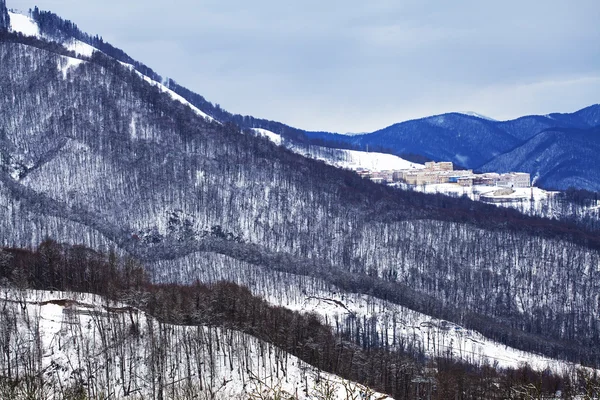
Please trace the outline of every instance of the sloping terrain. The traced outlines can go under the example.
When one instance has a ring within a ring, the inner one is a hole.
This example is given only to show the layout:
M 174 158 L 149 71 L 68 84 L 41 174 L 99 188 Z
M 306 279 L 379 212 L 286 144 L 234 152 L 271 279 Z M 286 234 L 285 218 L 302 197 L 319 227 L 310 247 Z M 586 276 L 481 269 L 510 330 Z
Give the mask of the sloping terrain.
M 598 236 L 555 222 L 525 217 L 517 213 L 467 201 L 399 191 L 365 181 L 353 174 L 297 155 L 262 138 L 242 133 L 235 125 L 210 120 L 136 72 L 100 52 L 78 57 L 56 44 L 8 34 L 0 44 L 0 139 L 3 172 L 0 176 L 0 242 L 14 246 L 35 246 L 46 236 L 70 243 L 82 243 L 97 249 L 114 248 L 152 263 L 178 259 L 197 252 L 225 255 L 233 261 L 222 266 L 233 270 L 237 261 L 265 267 L 264 280 L 273 279 L 273 269 L 317 277 L 343 291 L 371 294 L 403 306 L 476 329 L 487 336 L 523 349 L 598 366 L 599 264 Z M 183 264 L 170 271 L 153 270 L 156 279 L 187 279 Z M 215 267 L 216 259 L 208 257 L 202 268 Z
M 477 168 L 498 156 L 522 144 L 543 130 L 555 127 L 584 129 L 597 126 L 600 112 L 600 105 L 594 105 L 571 114 L 552 114 L 545 116 L 527 116 L 508 121 L 495 121 L 471 115 L 452 113 L 435 116 L 399 123 L 371 133 L 353 136 L 306 132 L 309 137 L 330 142 L 333 147 L 336 143 L 353 145 L 359 148 L 384 149 L 388 152 L 399 155 L 410 153 L 421 155 L 440 161 L 451 161 L 466 168 Z
M 2 335 L 1 344 L 11 350 L 10 354 L 3 352 L 0 358 L 0 376 L 19 382 L 28 382 L 29 393 L 17 386 L 11 390 L 0 383 L 0 396 L 13 399 L 30 398 L 54 400 L 80 398 L 99 399 L 103 398 L 124 399 L 247 399 L 262 396 L 294 395 L 294 399 L 319 399 L 319 393 L 329 388 L 330 400 L 356 398 L 369 394 L 375 399 L 389 399 L 362 386 L 319 370 L 270 344 L 238 331 L 208 326 L 186 326 L 166 324 L 133 307 L 90 294 L 69 292 L 19 290 L 3 288 L 0 294 Z
M 481 168 L 485 171 L 507 172 L 512 171 L 527 171 L 537 178 L 536 183 L 545 187 L 560 189 L 566 189 L 571 187 L 595 191 L 600 191 L 598 156 L 600 149 L 600 127 L 585 130 L 571 129 L 549 129 L 542 132 L 515 149 L 500 156 Z

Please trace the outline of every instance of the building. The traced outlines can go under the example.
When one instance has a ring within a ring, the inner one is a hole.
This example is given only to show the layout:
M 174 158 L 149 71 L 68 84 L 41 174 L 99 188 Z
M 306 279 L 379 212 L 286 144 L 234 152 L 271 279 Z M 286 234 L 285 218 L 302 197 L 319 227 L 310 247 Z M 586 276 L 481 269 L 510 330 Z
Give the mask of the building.
M 472 187 L 474 182 L 474 177 L 472 176 L 466 176 L 462 177 L 457 178 L 457 182 L 460 186 L 465 187 Z
M 431 161 L 433 162 L 427 162 L 423 165 L 425 165 L 425 169 L 431 171 L 452 171 L 453 169 L 453 163 L 451 162 L 435 162 Z
M 530 174 L 526 173 L 510 172 L 512 173 L 500 174 L 496 183 L 497 186 L 511 188 L 525 188 L 530 187 Z

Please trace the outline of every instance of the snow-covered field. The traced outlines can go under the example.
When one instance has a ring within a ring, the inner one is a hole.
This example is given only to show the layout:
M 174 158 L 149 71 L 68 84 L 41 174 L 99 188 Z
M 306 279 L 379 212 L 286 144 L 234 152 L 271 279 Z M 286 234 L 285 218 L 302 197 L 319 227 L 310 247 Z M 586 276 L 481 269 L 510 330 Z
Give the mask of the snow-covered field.
M 491 186 L 476 185 L 471 187 L 464 187 L 454 183 L 434 184 L 413 186 L 409 186 L 403 183 L 394 183 L 393 186 L 407 190 L 413 190 L 428 193 L 438 193 L 456 197 L 465 196 L 475 201 L 484 201 L 501 206 L 514 208 L 524 213 L 549 217 L 553 217 L 553 213 L 550 200 L 559 192 L 545 190 L 537 187 L 523 188 L 512 188 L 512 193 L 508 194 L 502 193 L 504 188 Z
M 254 131 L 259 135 L 267 138 L 277 145 L 281 145 L 297 153 L 313 159 L 319 160 L 331 165 L 341 168 L 353 170 L 359 170 L 380 171 L 404 169 L 417 169 L 425 167 L 420 164 L 410 162 L 394 155 L 384 153 L 370 152 L 314 146 L 307 147 L 284 141 L 280 135 L 271 131 L 264 129 L 255 128 Z
M 353 170 L 365 170 L 377 172 L 380 171 L 406 169 L 416 169 L 423 168 L 423 165 L 410 162 L 394 155 L 382 153 L 358 151 L 354 150 L 337 149 L 341 155 L 338 160 L 332 160 L 323 156 L 317 151 L 313 151 L 303 154 L 308 157 L 323 161 L 330 164 L 341 168 Z
M 137 399 L 157 398 L 160 390 L 166 398 L 179 398 L 193 393 L 196 399 L 240 399 L 261 391 L 283 390 L 302 399 L 314 398 L 314 392 L 327 383 L 335 387 L 337 399 L 347 399 L 346 388 L 357 398 L 368 389 L 330 374 L 321 372 L 272 345 L 240 332 L 213 327 L 191 327 L 162 324 L 136 309 L 89 294 L 42 291 L 25 291 L 4 288 L 0 290 L 0 323 L 0 343 L 11 351 L 0 354 L 0 375 L 15 378 L 41 373 L 46 383 L 43 390 L 36 393 L 37 398 L 58 399 L 81 382 L 90 398 Z

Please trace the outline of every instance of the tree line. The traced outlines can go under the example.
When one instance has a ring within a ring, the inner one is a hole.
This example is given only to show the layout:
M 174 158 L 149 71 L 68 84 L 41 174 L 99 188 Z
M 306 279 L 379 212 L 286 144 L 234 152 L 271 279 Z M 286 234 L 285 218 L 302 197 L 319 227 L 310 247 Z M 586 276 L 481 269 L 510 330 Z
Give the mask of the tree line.
M 179 258 L 201 250 L 222 254 L 273 269 L 320 276 L 344 289 L 373 294 L 476 330 L 511 346 L 594 365 L 598 364 L 598 272 L 598 233 L 567 222 L 534 217 L 464 199 L 399 191 L 362 179 L 350 171 L 343 171 L 303 157 L 246 133 L 233 124 L 211 123 L 114 60 L 97 52 L 90 60 L 63 73 L 57 68 L 64 60 L 44 47 L 53 44 L 15 36 L 0 45 L 2 91 L 0 112 L 2 168 L 0 192 L 0 233 L 3 243 L 34 247 L 46 235 L 96 248 L 112 245 L 148 262 Z M 173 214 L 186 216 L 175 222 Z M 176 267 L 170 274 L 179 276 Z
M 369 338 L 365 341 L 352 335 L 337 335 L 314 314 L 303 314 L 280 307 L 271 306 L 262 299 L 252 295 L 248 289 L 229 282 L 206 284 L 198 282 L 189 285 L 175 284 L 155 284 L 150 281 L 142 264 L 129 256 L 117 256 L 114 252 L 103 254 L 81 246 L 69 246 L 47 239 L 35 250 L 5 248 L 0 251 L 0 277 L 3 285 L 24 289 L 56 290 L 94 293 L 115 301 L 123 301 L 149 314 L 164 324 L 220 327 L 244 332 L 272 344 L 320 369 L 360 383 L 399 399 L 413 399 L 417 390 L 425 391 L 422 381 L 435 399 L 478 399 L 531 398 L 529 396 L 554 396 L 560 392 L 564 398 L 590 390 L 598 395 L 600 379 L 583 371 L 573 371 L 562 376 L 547 371 L 539 372 L 527 367 L 502 370 L 487 366 L 475 366 L 459 362 L 449 357 L 430 360 L 416 353 L 366 346 L 367 342 L 378 338 Z M 135 324 L 129 327 L 130 334 L 135 335 Z M 10 354 L 5 354 L 9 359 L 1 358 L 3 363 L 10 363 Z M 163 334 L 168 335 L 170 330 L 165 326 Z M 165 351 L 160 346 L 155 351 Z M 157 353 L 149 358 L 159 357 Z

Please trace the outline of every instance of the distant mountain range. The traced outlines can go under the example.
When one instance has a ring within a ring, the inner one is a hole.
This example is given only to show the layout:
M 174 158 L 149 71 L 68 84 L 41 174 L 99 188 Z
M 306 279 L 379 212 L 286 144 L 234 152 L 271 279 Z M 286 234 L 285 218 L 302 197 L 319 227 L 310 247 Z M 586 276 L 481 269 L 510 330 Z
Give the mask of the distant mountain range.
M 512 171 L 527 171 L 536 174 L 532 177 L 537 185 L 554 188 L 565 188 L 572 187 L 599 190 L 600 167 L 598 162 L 600 151 L 600 127 L 587 129 L 565 128 L 552 128 L 543 131 L 521 145 L 510 151 L 495 158 L 481 168 L 482 170 L 503 172 Z
M 66 43 L 67 48 L 79 53 L 83 44 L 97 49 L 116 60 L 129 65 L 147 78 L 164 85 L 198 110 L 222 123 L 233 123 L 244 129 L 263 129 L 274 133 L 289 142 L 302 145 L 310 144 L 336 148 L 375 151 L 393 154 L 414 162 L 422 162 L 427 160 L 450 161 L 461 167 L 485 171 L 495 168 L 500 168 L 499 172 L 515 168 L 538 177 L 537 183 L 547 188 L 566 189 L 571 186 L 581 189 L 600 191 L 600 166 L 585 161 L 579 156 L 588 151 L 586 139 L 594 140 L 594 128 L 600 125 L 600 104 L 592 105 L 573 113 L 560 113 L 526 116 L 507 121 L 496 121 L 472 112 L 464 113 L 450 113 L 401 122 L 370 133 L 350 134 L 305 131 L 276 121 L 230 113 L 170 79 L 162 77 L 145 65 L 134 60 L 121 50 L 105 42 L 97 36 L 91 36 L 79 30 L 76 25 L 49 12 L 40 11 L 36 7 L 32 12 L 34 26 L 16 14 L 20 22 L 13 21 L 14 28 L 27 34 L 35 34 L 50 39 L 64 42 L 64 38 L 73 38 L 80 42 L 79 47 Z M 561 146 L 559 142 L 551 142 L 552 138 L 559 140 L 558 136 L 550 136 L 542 142 L 548 148 L 541 148 L 537 135 L 550 129 L 561 129 L 592 130 L 586 135 L 567 146 Z M 544 167 L 528 158 L 514 158 L 525 155 L 534 159 L 544 156 Z M 547 150 L 553 146 L 562 148 L 560 159 L 553 157 L 559 152 Z M 0 17 L 0 26 L 9 17 Z M 572 160 L 565 164 L 564 159 Z
M 368 135 L 348 136 L 301 131 L 278 122 L 231 114 L 174 82 L 165 79 L 96 36 L 81 33 L 73 23 L 34 8 L 30 16 L 9 13 L 11 30 L 0 29 L 0 245 L 10 247 L 34 248 L 46 238 L 103 252 L 132 256 L 143 262 L 150 277 L 157 283 L 234 282 L 247 287 L 278 307 L 315 301 L 325 323 L 341 339 L 328 342 L 333 350 L 343 340 L 353 347 L 378 355 L 389 347 L 413 352 L 422 359 L 428 345 L 452 357 L 456 348 L 466 362 L 483 363 L 478 354 L 505 355 L 505 350 L 489 352 L 467 333 L 468 346 L 451 338 L 466 329 L 520 350 L 599 367 L 600 356 L 597 294 L 600 290 L 600 234 L 565 221 L 531 217 L 517 211 L 469 200 L 397 189 L 365 180 L 353 172 L 327 165 L 320 160 L 336 158 L 340 165 L 386 169 L 411 167 L 404 160 L 340 151 L 330 147 L 395 147 L 393 152 L 454 161 L 467 166 L 487 167 L 491 161 L 536 139 L 541 141 L 521 157 L 561 157 L 559 152 L 586 154 L 585 173 L 592 177 L 581 186 L 592 187 L 594 150 L 588 143 L 598 128 L 598 105 L 573 113 L 498 122 L 462 114 L 450 114 L 402 123 Z M 417 398 L 403 392 L 413 381 L 398 369 L 381 370 L 378 357 L 375 386 L 400 399 Z M 71 279 L 54 267 L 61 264 L 52 251 L 42 248 L 42 263 L 31 263 L 48 282 Z M 330 372 L 371 384 L 365 364 L 357 355 L 348 366 L 356 375 L 331 367 Z M 414 329 L 426 334 L 426 345 L 412 345 L 399 336 Z M 291 325 L 269 315 L 270 334 Z M 558 176 L 551 163 L 534 165 L 548 176 Z M 296 349 L 310 350 L 316 360 L 324 354 L 316 347 L 293 344 Z M 343 314 L 328 314 L 321 303 L 344 307 Z M 370 299 L 391 304 L 389 314 L 375 315 L 380 306 Z M 554 143 L 571 141 L 547 155 L 543 151 Z M 503 168 L 527 168 L 525 164 L 510 165 L 516 158 L 506 158 Z M 19 278 L 27 271 L 6 271 L 7 276 Z M 434 330 L 442 332 L 441 341 L 429 339 Z M 395 358 L 391 366 L 406 365 L 402 358 Z M 95 277 L 96 268 L 80 268 Z M 228 309 L 223 315 L 234 317 L 239 314 Z M 435 324 L 416 315 L 435 317 Z M 318 143 L 331 146 L 316 149 Z
M 600 124 L 600 105 L 596 104 L 573 113 L 556 113 L 543 116 L 527 116 L 507 121 L 495 121 L 476 116 L 457 113 L 445 114 L 399 123 L 371 133 L 351 136 L 319 132 L 305 132 L 310 139 L 326 142 L 329 146 L 350 146 L 360 149 L 375 149 L 398 155 L 414 154 L 441 161 L 451 161 L 463 167 L 486 171 L 506 172 L 510 170 L 527 172 L 539 177 L 538 183 L 548 188 L 565 189 L 570 186 L 595 191 L 600 190 L 600 165 L 590 161 L 584 156 L 598 145 L 597 128 Z M 569 133 L 574 134 L 573 141 L 568 138 Z

